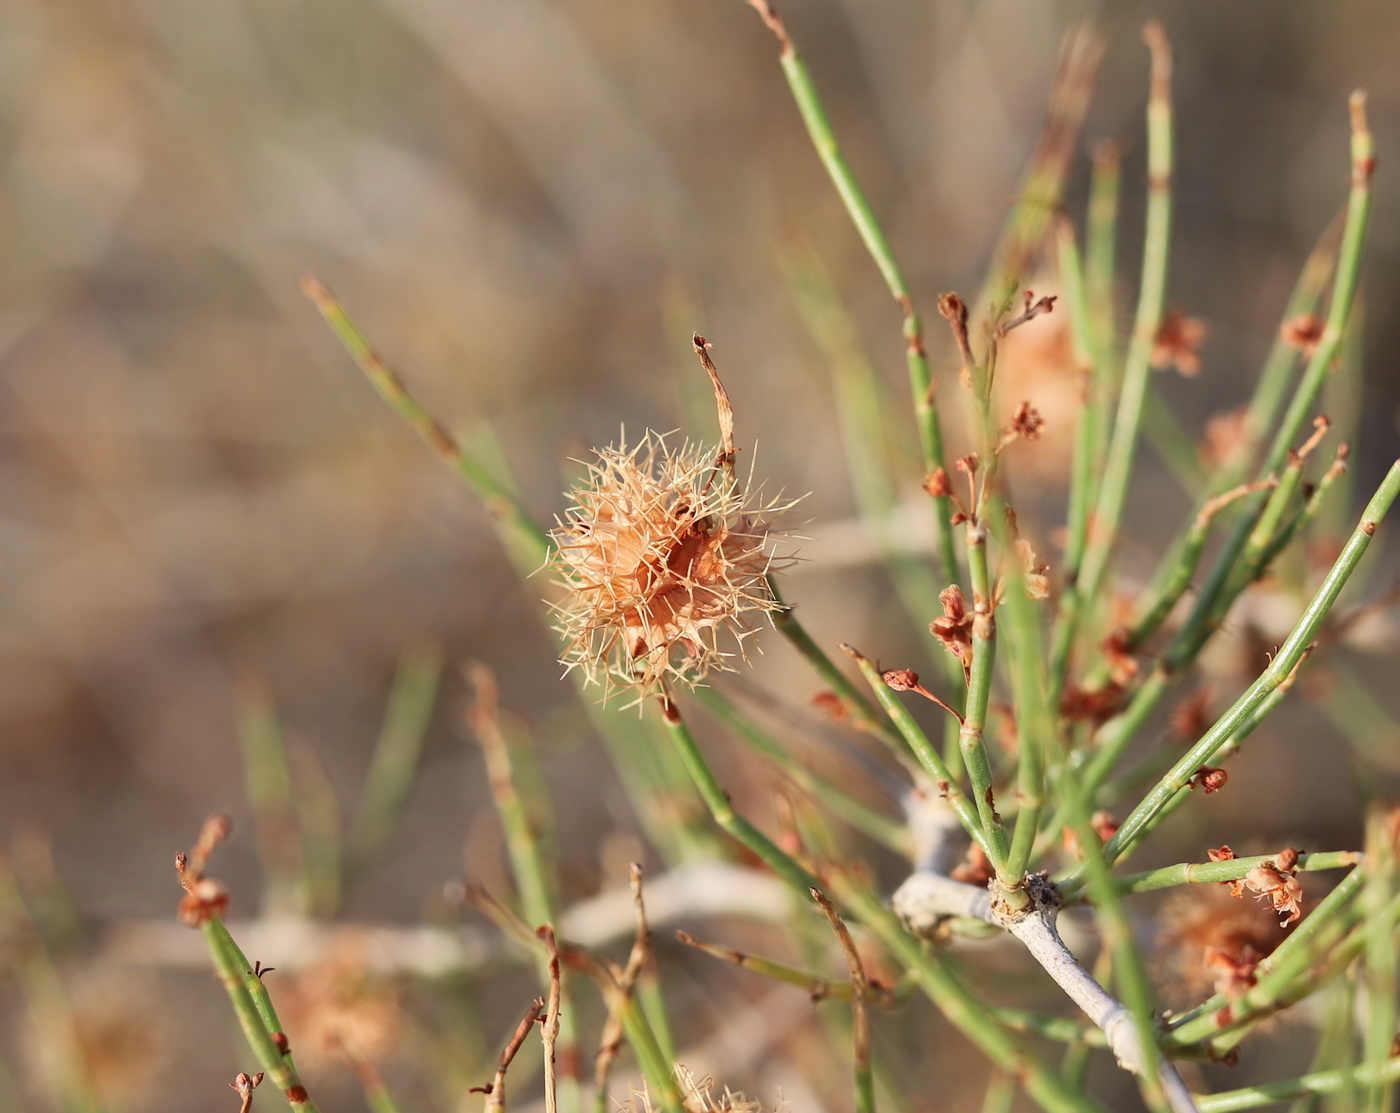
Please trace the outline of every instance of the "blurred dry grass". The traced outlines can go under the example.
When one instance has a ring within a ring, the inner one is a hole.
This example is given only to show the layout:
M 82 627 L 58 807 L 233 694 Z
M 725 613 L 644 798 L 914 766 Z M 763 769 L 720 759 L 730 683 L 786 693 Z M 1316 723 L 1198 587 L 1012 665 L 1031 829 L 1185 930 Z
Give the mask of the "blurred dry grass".
M 777 248 L 798 236 L 816 243 L 893 385 L 902 383 L 897 320 L 812 155 L 776 68 L 772 39 L 738 0 L 587 3 L 582 0 L 10 0 L 0 8 L 0 318 L 4 586 L 0 678 L 0 840 L 27 823 L 53 832 L 60 867 L 93 917 L 165 915 L 175 904 L 169 860 L 211 808 L 242 808 L 233 701 L 239 675 L 266 674 L 295 734 L 313 743 L 340 785 L 362 775 L 395 658 L 405 642 L 440 638 L 454 659 L 490 659 L 502 678 L 505 702 L 545 717 L 567 699 L 548 641 L 472 500 L 377 402 L 295 288 L 309 270 L 332 286 L 433 410 L 452 424 L 490 417 L 534 509 L 546 518 L 561 508 L 561 462 L 630 429 L 680 425 L 691 327 L 707 334 L 772 487 L 814 492 L 805 512 L 819 522 L 851 514 L 825 370 L 805 337 L 778 269 Z M 1109 50 L 1086 136 L 1126 140 L 1129 199 L 1139 186 L 1145 57 L 1136 35 L 1149 10 L 1165 19 L 1179 58 L 1178 238 L 1171 299 L 1212 322 L 1204 375 L 1165 387 L 1191 425 L 1243 397 L 1300 260 L 1343 196 L 1346 93 L 1367 86 L 1382 156 L 1366 293 L 1374 378 L 1361 461 L 1394 457 L 1400 225 L 1392 159 L 1400 112 L 1400 8 L 1371 0 L 1345 5 L 1125 3 L 1100 12 Z M 922 5 L 821 0 L 785 10 L 921 298 L 975 285 L 1037 131 L 1060 36 L 1097 6 L 989 2 Z M 459 869 L 462 843 L 486 795 L 456 721 L 462 693 L 449 689 L 396 863 L 355 896 L 351 910 L 372 918 L 413 919 L 426 894 Z M 820 543 L 789 595 L 808 607 L 810 626 L 854 640 L 878 614 L 871 581 L 831 594 Z M 563 720 L 549 737 L 555 777 L 586 778 L 595 759 L 569 750 L 576 728 Z M 239 892 L 254 893 L 251 840 L 240 842 L 222 872 Z M 202 1082 L 147 1105 L 183 1109 Z M 597 874 L 596 852 L 579 865 L 580 890 Z M 585 831 L 602 821 L 579 810 L 564 822 Z

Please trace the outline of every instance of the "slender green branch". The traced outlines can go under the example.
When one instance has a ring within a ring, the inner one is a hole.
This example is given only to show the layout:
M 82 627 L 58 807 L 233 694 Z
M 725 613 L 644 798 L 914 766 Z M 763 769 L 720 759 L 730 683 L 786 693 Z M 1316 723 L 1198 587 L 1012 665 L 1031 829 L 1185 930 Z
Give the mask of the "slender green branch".
M 1217 884 L 1244 878 L 1254 867 L 1272 865 L 1275 855 L 1257 855 L 1249 857 L 1199 863 L 1185 863 L 1115 878 L 1115 886 L 1122 894 L 1134 894 L 1187 884 Z M 1346 868 L 1359 864 L 1363 856 L 1357 851 L 1301 853 L 1292 869 L 1305 872 Z
M 967 551 L 973 598 L 972 652 L 965 709 L 959 733 L 960 751 L 969 782 L 970 792 L 978 813 L 980 826 L 986 836 L 988 857 L 1002 882 L 1009 887 L 1018 884 L 1021 877 L 1008 875 L 1009 836 L 995 805 L 992 771 L 984 734 L 996 655 L 996 621 L 994 613 L 994 592 L 988 568 L 986 528 L 979 522 L 967 526 Z
M 520 573 L 527 576 L 538 570 L 552 551 L 552 542 L 519 501 L 511 485 L 502 481 L 476 458 L 465 452 L 449 432 L 415 399 L 397 373 L 384 363 L 332 294 L 314 278 L 308 276 L 302 279 L 302 288 L 384 401 L 403 418 L 429 447 L 467 482 L 483 501 Z
M 318 1106 L 310 1097 L 301 1081 L 287 1045 L 287 1039 L 259 973 L 248 961 L 219 917 L 210 917 L 201 924 L 201 929 L 220 977 L 246 1038 L 269 1079 L 281 1089 L 292 1109 L 300 1113 L 318 1113 Z
M 1063 675 L 1085 602 L 1098 598 L 1100 584 L 1116 545 L 1118 528 L 1127 499 L 1145 403 L 1152 350 L 1160 326 L 1165 300 L 1172 212 L 1171 187 L 1173 156 L 1171 89 L 1172 61 L 1170 46 L 1160 25 L 1154 22 L 1143 32 L 1152 56 L 1151 89 L 1148 104 L 1148 205 L 1139 297 L 1133 333 L 1124 366 L 1122 385 L 1092 525 L 1078 579 L 1065 593 L 1062 600 L 1061 633 L 1054 650 L 1051 675 Z
M 1232 1113 L 1310 1096 L 1344 1093 L 1357 1087 L 1385 1087 L 1400 1080 L 1400 1056 L 1387 1059 L 1379 1067 L 1371 1065 L 1315 1073 L 1284 1081 L 1262 1084 L 1200 1097 L 1197 1102 L 1200 1113 Z
M 941 796 L 945 798 L 972 839 L 991 857 L 989 841 L 977 808 L 962 789 L 941 755 L 922 730 L 875 665 L 851 646 L 842 646 L 855 662 L 883 708 Z
M 1396 462 L 1362 514 L 1362 519 L 1294 629 L 1259 678 L 1179 761 L 1124 821 L 1105 849 L 1109 862 L 1115 861 L 1127 846 L 1142 836 L 1171 797 L 1188 787 L 1196 773 L 1276 689 L 1287 680 L 1295 666 L 1301 661 L 1342 589 L 1369 546 L 1376 529 L 1400 491 L 1400 461 Z
M 922 323 L 892 248 L 841 149 L 814 82 L 779 16 L 766 0 L 749 0 L 780 44 L 780 64 L 813 145 L 861 239 L 902 313 L 908 371 L 925 472 L 929 474 L 946 465 L 942 432 L 934 395 L 934 386 L 925 347 Z M 951 524 L 951 507 L 947 498 L 937 499 L 935 516 L 936 548 L 945 579 L 954 581 L 959 577 Z
M 797 891 L 804 894 L 819 883 L 816 878 L 733 808 L 728 795 L 718 781 L 673 700 L 663 696 L 661 703 L 662 716 L 671 737 L 702 798 L 719 826 L 754 854 Z

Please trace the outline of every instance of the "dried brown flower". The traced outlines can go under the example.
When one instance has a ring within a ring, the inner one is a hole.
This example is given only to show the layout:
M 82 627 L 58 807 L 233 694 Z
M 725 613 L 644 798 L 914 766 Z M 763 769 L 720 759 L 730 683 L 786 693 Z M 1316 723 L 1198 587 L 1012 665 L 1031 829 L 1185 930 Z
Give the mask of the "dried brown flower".
M 582 669 L 590 682 L 603 682 L 607 693 L 619 688 L 634 690 L 642 699 L 668 675 L 692 684 L 743 655 L 743 642 L 754 630 L 753 619 L 767 617 L 777 606 L 766 588 L 765 576 L 785 563 L 773 553 L 774 518 L 792 504 L 764 503 L 720 465 L 716 449 L 687 444 L 672 451 L 661 435 L 649 434 L 638 446 L 599 450 L 587 482 L 572 492 L 575 505 L 552 533 L 559 550 L 553 563 L 568 594 L 557 610 L 558 624 L 567 644 L 561 663 Z
M 1294 317 L 1281 326 L 1280 333 L 1283 339 L 1291 345 L 1300 349 L 1306 356 L 1311 357 L 1321 337 L 1324 325 L 1322 320 L 1314 314 L 1306 313 Z
M 954 584 L 940 592 L 939 599 L 945 614 L 930 623 L 930 631 L 963 665 L 965 672 L 970 669 L 971 657 L 971 636 L 973 616 L 967 609 L 966 599 L 959 585 Z
M 1032 599 L 1041 600 L 1048 598 L 1050 592 L 1048 571 L 1049 565 L 1040 561 L 1030 542 L 1024 539 L 1017 539 L 1014 545 L 1023 567 L 1025 588 Z
M 1282 870 L 1266 864 L 1262 864 L 1251 869 L 1246 875 L 1244 881 L 1247 888 L 1262 899 L 1270 901 L 1275 911 L 1288 916 L 1281 922 L 1285 927 L 1301 918 L 1302 886 L 1293 872 Z
M 1173 365 L 1183 377 L 1194 377 L 1199 374 L 1202 366 L 1198 349 L 1208 335 L 1208 328 L 1200 319 L 1188 316 L 1178 309 L 1170 309 L 1164 316 L 1154 339 L 1150 357 L 1150 364 L 1154 369 L 1161 370 Z
M 1273 918 L 1258 903 L 1233 900 L 1222 886 L 1190 885 L 1164 903 L 1159 918 L 1161 929 L 1158 940 L 1162 961 L 1154 964 L 1164 974 L 1166 994 L 1174 1004 L 1185 1005 L 1212 991 L 1229 993 L 1238 988 L 1246 988 L 1254 964 L 1274 951 L 1285 935 Z
M 1017 439 L 1032 441 L 1038 440 L 1045 421 L 1039 411 L 1026 400 L 1022 400 L 1016 407 L 1012 414 L 1010 422 L 1000 431 L 996 450 L 999 452 Z

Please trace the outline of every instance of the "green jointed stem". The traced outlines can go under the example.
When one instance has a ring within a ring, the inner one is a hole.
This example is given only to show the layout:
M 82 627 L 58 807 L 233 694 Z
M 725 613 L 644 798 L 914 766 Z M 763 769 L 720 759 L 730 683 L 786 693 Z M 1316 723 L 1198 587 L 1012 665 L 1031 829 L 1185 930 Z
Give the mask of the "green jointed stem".
M 1090 311 L 1081 258 L 1073 227 L 1065 220 L 1060 222 L 1057 235 L 1058 263 L 1061 287 L 1061 304 L 1067 309 L 1074 365 L 1084 380 L 1084 402 L 1080 409 L 1075 436 L 1066 524 L 1067 539 L 1063 567 L 1067 582 L 1076 581 L 1087 540 L 1090 508 L 1093 502 L 1100 465 L 1099 458 L 1104 416 L 1103 393 L 1098 387 L 1102 369 L 1094 360 Z
M 1354 303 L 1371 201 L 1370 181 L 1374 166 L 1374 144 L 1365 117 L 1365 95 L 1357 92 L 1350 99 L 1352 130 L 1352 181 L 1330 309 L 1323 330 L 1258 474 L 1260 479 L 1281 471 L 1315 404 L 1340 345 Z M 1233 599 L 1229 592 L 1233 568 L 1246 547 L 1266 497 L 1261 493 L 1249 496 L 1243 514 L 1226 541 L 1186 623 L 1166 655 L 1167 666 L 1175 670 L 1195 656 L 1211 632 L 1212 622 L 1222 619 Z
M 302 1113 L 319 1113 L 317 1105 L 307 1094 L 301 1082 L 289 1050 L 284 1053 L 274 1038 L 284 1033 L 266 988 L 221 921 L 214 916 L 201 924 L 201 930 L 245 1036 L 268 1077 L 285 1095 L 292 1109 Z
M 1187 884 L 1216 884 L 1243 878 L 1253 867 L 1273 864 L 1275 855 L 1257 855 L 1257 856 L 1199 863 L 1184 863 L 1149 871 L 1114 878 L 1115 888 L 1121 893 L 1134 894 Z M 1348 868 L 1359 863 L 1362 857 L 1357 851 L 1336 851 L 1300 854 L 1293 869 L 1301 872 Z
M 1396 462 L 1362 514 L 1362 519 L 1294 629 L 1260 677 L 1170 771 L 1124 821 L 1105 849 L 1108 860 L 1115 861 L 1122 847 L 1142 834 L 1168 799 L 1187 786 L 1198 769 L 1212 758 L 1216 751 L 1273 691 L 1283 684 L 1308 649 L 1322 623 L 1367 548 L 1376 529 L 1400 491 L 1400 461 Z
M 465 480 L 482 499 L 519 570 L 526 576 L 538 570 L 553 550 L 550 539 L 519 502 L 511 486 L 502 482 L 478 460 L 464 452 L 448 431 L 417 402 L 398 375 L 383 362 L 337 300 L 318 281 L 308 276 L 302 280 L 302 288 L 384 401 L 416 431 L 422 440 Z
M 1386 1087 L 1400 1079 L 1400 1056 L 1386 1060 L 1379 1068 L 1371 1065 L 1315 1073 L 1289 1080 L 1252 1086 L 1197 1098 L 1199 1113 L 1234 1113 L 1308 1096 L 1344 1093 L 1358 1087 Z
M 801 894 L 818 885 L 818 880 L 794 859 L 783 851 L 744 817 L 735 812 L 727 794 L 718 781 L 671 697 L 662 697 L 662 715 L 672 740 L 704 801 L 718 825 L 763 861 L 780 877 Z
M 1130 484 L 1146 396 L 1152 348 L 1160 326 L 1165 298 L 1171 230 L 1171 178 L 1173 166 L 1170 47 L 1159 24 L 1150 23 L 1144 33 L 1152 58 L 1151 90 L 1148 103 L 1148 197 L 1144 250 L 1138 303 L 1133 333 L 1125 362 L 1118 408 L 1104 466 L 1102 483 L 1079 579 L 1065 592 L 1061 620 L 1064 630 L 1055 647 L 1052 675 L 1062 675 L 1085 605 L 1096 598 L 1115 543 Z
M 802 761 L 792 755 L 735 706 L 724 694 L 711 687 L 700 687 L 694 690 L 694 698 L 709 712 L 775 764 L 799 787 L 818 800 L 844 821 L 895 852 L 907 856 L 910 851 L 910 835 L 905 825 L 869 807 L 842 788 L 818 776 Z
M 1036 602 L 1031 598 L 1020 575 L 1012 573 L 1004 587 L 998 614 L 1003 616 L 998 629 L 1011 663 L 1010 673 L 1018 736 L 1017 782 L 1016 791 L 1017 815 L 1007 865 L 1008 876 L 1020 878 L 1027 872 L 1033 853 L 1046 791 L 1045 769 L 1060 758 L 1056 721 L 1048 697 L 1049 678 L 1046 673 L 1044 643 L 1040 630 Z M 998 501 L 990 511 L 994 521 L 1002 508 Z M 1013 550 L 1004 537 L 999 537 L 1004 552 Z
M 1007 867 L 1010 847 L 1008 833 L 996 809 L 993 793 L 993 775 L 984 736 L 996 655 L 996 622 L 993 610 L 993 590 L 988 565 L 986 527 L 980 522 L 967 525 L 967 555 L 973 598 L 972 650 L 965 707 L 959 735 L 960 750 L 972 798 L 977 810 L 980 826 L 986 837 L 988 858 L 1001 881 L 1008 886 L 1018 885 L 1022 876 L 1009 874 Z
M 1400 904 L 1396 897 L 1400 882 L 1397 869 L 1394 828 L 1390 817 L 1377 809 L 1368 816 L 1366 878 L 1360 898 L 1365 940 L 1364 986 L 1365 990 L 1364 1062 L 1373 1069 L 1381 1070 L 1392 1053 L 1396 1032 L 1397 953 L 1396 948 L 1397 914 Z M 1368 1095 L 1368 1113 L 1392 1113 L 1395 1099 L 1394 1088 L 1374 1088 Z
M 963 791 L 941 755 L 921 729 L 901 700 L 885 681 L 876 666 L 852 647 L 843 646 L 855 661 L 877 699 L 926 773 L 934 782 L 935 789 L 945 798 L 969 835 L 992 860 L 992 852 L 978 810 Z
M 929 474 L 946 464 L 941 427 L 934 399 L 934 386 L 924 343 L 922 323 L 891 246 L 842 151 L 811 76 L 779 17 L 765 0 L 749 0 L 780 43 L 780 63 L 812 143 L 860 237 L 902 312 L 907 364 L 925 471 Z M 954 582 L 958 577 L 958 565 L 950 520 L 951 502 L 945 497 L 936 500 L 935 527 L 937 552 L 945 578 Z

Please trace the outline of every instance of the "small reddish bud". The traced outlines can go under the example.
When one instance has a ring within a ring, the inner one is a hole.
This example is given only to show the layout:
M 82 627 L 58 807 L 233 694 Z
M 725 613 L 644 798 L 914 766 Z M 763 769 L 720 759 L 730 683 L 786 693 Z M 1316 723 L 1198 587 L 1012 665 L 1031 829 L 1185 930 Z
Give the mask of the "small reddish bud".
M 1220 790 L 1228 782 L 1228 775 L 1225 770 L 1219 768 L 1203 766 L 1192 775 L 1187 786 L 1194 790 L 1197 785 L 1203 787 L 1206 794 L 1210 794 Z
M 1208 849 L 1207 854 L 1211 861 L 1224 861 L 1236 859 L 1236 854 L 1228 844 L 1224 844 L 1218 848 L 1212 848 Z
M 1092 829 L 1101 841 L 1105 843 L 1116 834 L 1119 824 L 1109 811 L 1100 810 L 1094 813 L 1090 821 Z
M 835 722 L 846 722 L 849 718 L 849 712 L 846 706 L 838 696 L 832 691 L 822 691 L 812 697 L 811 702 L 813 707 Z
M 923 485 L 926 492 L 936 498 L 947 497 L 951 495 L 951 486 L 945 469 L 940 467 L 927 476 Z
M 1154 369 L 1162 370 L 1173 364 L 1183 377 L 1196 377 L 1203 366 L 1198 352 L 1208 333 L 1207 325 L 1199 319 L 1188 316 L 1174 308 L 1165 314 L 1154 340 L 1150 357 L 1150 364 Z
M 1310 356 L 1320 340 L 1324 326 L 1322 320 L 1314 314 L 1305 313 L 1294 317 L 1281 326 L 1280 333 L 1285 342 L 1300 349 L 1303 353 Z
M 1278 869 L 1282 871 L 1292 871 L 1297 864 L 1299 857 L 1299 852 L 1293 848 L 1285 848 L 1275 856 L 1275 864 Z

